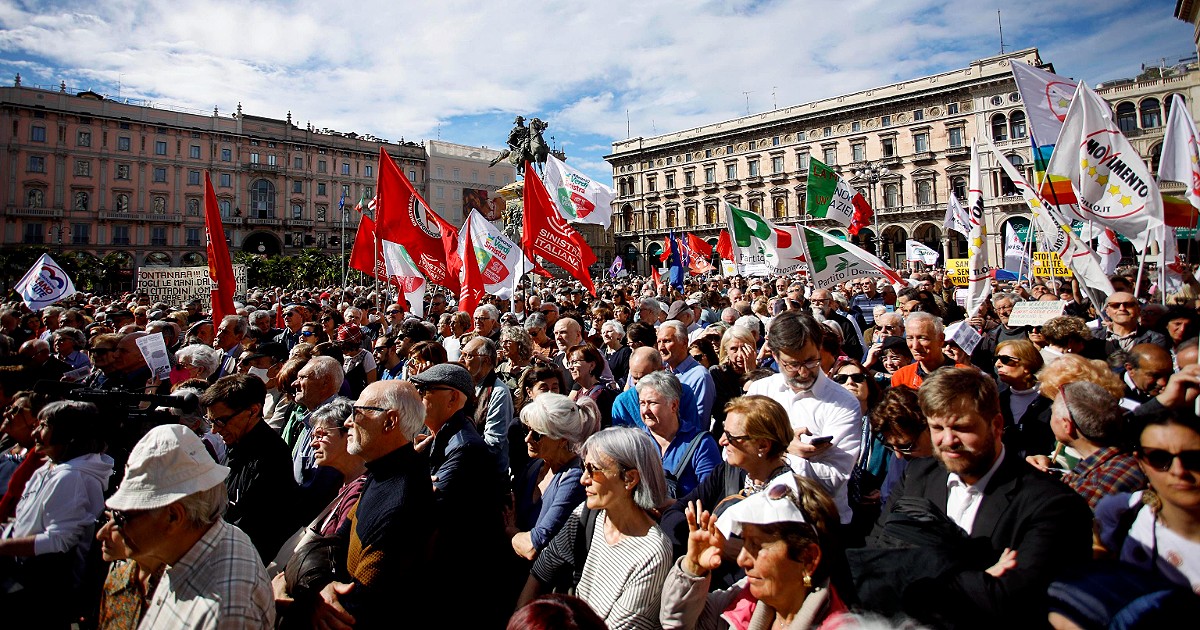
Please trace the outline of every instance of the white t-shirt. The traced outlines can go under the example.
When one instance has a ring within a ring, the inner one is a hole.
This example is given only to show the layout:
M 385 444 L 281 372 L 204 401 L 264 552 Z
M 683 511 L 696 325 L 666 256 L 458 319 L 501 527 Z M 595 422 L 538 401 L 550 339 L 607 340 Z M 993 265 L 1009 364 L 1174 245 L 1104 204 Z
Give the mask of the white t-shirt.
M 1182 586 L 1186 586 L 1200 595 L 1200 543 L 1188 540 L 1167 528 L 1155 517 L 1149 508 L 1140 509 L 1121 551 L 1120 560 L 1158 574 Z M 1130 506 L 1140 506 L 1142 493 L 1138 492 L 1131 495 Z M 1157 549 L 1157 558 L 1153 557 Z

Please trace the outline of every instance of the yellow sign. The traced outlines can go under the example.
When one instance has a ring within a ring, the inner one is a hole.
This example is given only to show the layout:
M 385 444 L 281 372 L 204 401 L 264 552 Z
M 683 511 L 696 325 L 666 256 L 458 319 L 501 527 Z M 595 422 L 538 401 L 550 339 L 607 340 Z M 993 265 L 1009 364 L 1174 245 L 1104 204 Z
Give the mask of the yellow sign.
M 947 270 L 950 278 L 954 285 L 961 286 L 968 286 L 969 282 L 969 259 L 961 258 L 956 259 L 947 259 Z
M 1033 275 L 1047 277 L 1053 276 L 1062 277 L 1070 277 L 1074 274 L 1063 263 L 1057 252 L 1033 252 Z

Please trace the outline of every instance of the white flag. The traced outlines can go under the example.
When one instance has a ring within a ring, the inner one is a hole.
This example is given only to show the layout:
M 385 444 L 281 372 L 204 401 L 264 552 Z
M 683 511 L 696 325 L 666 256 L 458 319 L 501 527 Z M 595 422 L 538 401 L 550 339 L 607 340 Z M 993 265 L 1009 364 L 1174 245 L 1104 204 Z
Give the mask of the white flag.
M 751 276 L 794 273 L 805 258 L 800 236 L 794 226 L 777 226 L 755 213 L 741 210 L 726 202 L 729 239 L 733 251 L 721 253 L 723 257 L 731 258 L 735 264 L 738 275 Z
M 966 306 L 968 317 L 976 316 L 991 292 L 992 269 L 989 263 L 981 176 L 978 151 L 978 145 L 972 144 L 967 210 L 969 214 L 970 228 L 968 239 L 968 292 Z
M 1047 169 L 1048 184 L 1054 192 L 1053 198 L 1064 216 L 1072 220 L 1093 221 L 1127 236 L 1136 244 L 1145 243 L 1152 229 L 1163 225 L 1163 214 L 1159 190 L 1145 163 L 1113 120 L 1109 105 L 1084 83 L 1080 83 L 1067 113 L 1063 127 Z M 1074 199 L 1054 183 L 1065 178 L 1069 182 Z
M 469 259 L 465 254 L 466 235 L 470 230 L 472 243 L 479 269 L 483 278 L 485 291 L 504 299 L 511 299 L 515 286 L 524 270 L 533 266 L 525 263 L 525 257 L 520 246 L 505 235 L 476 210 L 472 210 L 459 234 L 458 253 L 464 262 Z M 463 273 L 460 272 L 460 281 L 464 282 Z
M 1099 231 L 1096 251 L 1100 258 L 1100 264 L 1101 268 L 1106 275 L 1110 275 L 1114 273 L 1119 264 L 1121 257 L 1121 252 L 1116 233 L 1108 228 Z
M 1200 208 L 1200 153 L 1197 148 L 1200 137 L 1181 96 L 1177 94 L 1171 96 L 1171 107 L 1162 148 L 1159 175 L 1159 181 L 1173 181 L 1183 183 L 1187 188 L 1185 196 L 1193 207 Z
M 611 205 L 615 198 L 615 194 L 612 188 L 597 181 L 570 167 L 551 154 L 547 156 L 544 179 L 547 190 L 556 203 L 563 217 L 569 222 L 601 225 L 606 229 L 610 227 L 612 209 Z
M 388 282 L 396 285 L 403 294 L 408 302 L 409 311 L 418 317 L 423 317 L 423 301 L 427 283 L 425 277 L 419 270 L 406 249 L 397 243 L 384 239 L 381 243 Z
M 1007 228 L 1007 236 L 1005 240 L 1004 269 L 1019 274 L 1027 273 L 1029 266 L 1029 260 L 1026 254 L 1025 244 L 1020 239 L 1017 231 L 1010 222 Z
M 74 284 L 64 271 L 55 263 L 49 255 L 44 253 L 14 287 L 30 310 L 36 311 L 73 295 L 76 291 Z
M 1108 277 L 1100 267 L 1095 255 L 1087 244 L 1075 237 L 1069 222 L 1044 201 L 994 144 L 989 139 L 988 144 L 997 161 L 1014 184 L 1033 213 L 1034 226 L 1041 241 L 1043 250 L 1057 253 L 1065 265 L 1079 277 L 1080 286 L 1086 292 L 1094 305 L 1102 305 L 1107 296 L 1114 292 Z
M 970 222 L 969 215 L 955 195 L 951 190 L 949 197 L 944 222 L 944 228 L 948 230 L 953 230 L 958 232 L 964 237 L 968 237 L 970 233 Z
M 1076 82 L 1025 63 L 1018 62 L 1010 64 L 1017 89 L 1027 113 L 1035 163 L 1035 171 L 1044 172 L 1054 149 L 1055 143 L 1060 134 L 1069 105 L 1076 91 Z
M 911 261 L 914 260 L 919 260 L 926 265 L 936 265 L 940 254 L 935 250 L 917 241 L 910 239 L 906 241 L 906 258 Z
M 904 282 L 897 272 L 874 255 L 848 242 L 823 231 L 799 225 L 803 237 L 802 241 L 812 283 L 817 288 L 829 288 L 844 281 L 862 277 L 885 277 L 891 283 L 895 284 Z

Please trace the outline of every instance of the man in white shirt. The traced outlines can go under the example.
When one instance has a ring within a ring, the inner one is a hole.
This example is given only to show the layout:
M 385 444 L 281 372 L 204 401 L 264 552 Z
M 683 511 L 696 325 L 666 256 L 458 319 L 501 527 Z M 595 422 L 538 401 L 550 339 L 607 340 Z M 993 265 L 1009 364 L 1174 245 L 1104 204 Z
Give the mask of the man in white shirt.
M 788 310 L 775 317 L 769 331 L 767 345 L 779 365 L 780 373 L 753 382 L 747 394 L 768 396 L 781 404 L 787 411 L 796 436 L 789 448 L 789 454 L 805 459 L 836 502 L 843 523 L 849 523 L 851 516 L 847 492 L 847 484 L 861 447 L 862 416 L 860 403 L 849 391 L 835 383 L 822 373 L 820 365 L 820 344 L 824 330 L 810 313 L 798 310 Z

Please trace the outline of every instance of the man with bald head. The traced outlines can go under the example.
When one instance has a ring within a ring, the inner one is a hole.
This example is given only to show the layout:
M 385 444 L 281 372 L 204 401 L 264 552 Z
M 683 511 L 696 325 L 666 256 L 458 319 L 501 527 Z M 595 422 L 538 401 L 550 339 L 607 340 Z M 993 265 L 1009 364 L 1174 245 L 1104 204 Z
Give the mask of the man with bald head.
M 1170 347 L 1166 335 L 1144 328 L 1139 321 L 1141 310 L 1140 304 L 1133 294 L 1119 291 L 1109 296 L 1104 305 L 1105 314 L 1109 317 L 1108 327 L 1097 330 L 1095 337 L 1104 341 L 1104 355 L 1108 356 L 1118 351 L 1130 352 L 1134 346 L 1145 343 L 1152 343 L 1166 350 Z
M 640 402 L 635 386 L 642 377 L 653 372 L 669 368 L 664 364 L 662 356 L 657 349 L 647 346 L 634 349 L 630 357 L 628 381 L 623 392 L 614 399 L 612 411 L 613 425 L 645 428 L 641 419 Z M 681 426 L 695 426 L 699 421 L 697 414 L 698 407 L 695 394 L 684 386 L 679 408 L 679 419 Z
M 1143 343 L 1135 346 L 1130 350 L 1125 365 L 1124 385 L 1126 397 L 1140 403 L 1147 401 L 1161 392 L 1175 370 L 1170 353 L 1154 343 Z
M 559 367 L 565 378 L 568 391 L 574 388 L 574 381 L 566 367 L 567 352 L 570 348 L 583 342 L 582 327 L 578 321 L 570 317 L 563 317 L 553 324 L 553 336 L 556 346 L 556 351 L 552 357 L 552 361 Z

